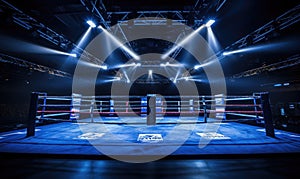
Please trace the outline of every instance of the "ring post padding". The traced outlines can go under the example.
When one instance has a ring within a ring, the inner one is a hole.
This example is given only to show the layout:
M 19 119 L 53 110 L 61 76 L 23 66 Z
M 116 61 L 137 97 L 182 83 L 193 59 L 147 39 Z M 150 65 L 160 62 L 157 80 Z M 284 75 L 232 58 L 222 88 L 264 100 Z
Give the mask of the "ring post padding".
M 95 99 L 93 99 L 91 100 L 90 111 L 90 115 L 91 121 L 93 124 L 94 120 L 94 111 Z
M 253 95 L 253 96 L 254 111 L 257 113 L 255 113 L 256 117 L 256 121 L 257 123 L 261 123 L 261 120 L 259 116 L 258 109 L 258 105 L 256 104 L 260 103 L 256 100 L 258 100 L 257 95 L 255 92 Z
M 148 94 L 147 97 L 147 125 L 156 125 L 156 95 L 154 94 Z
M 266 135 L 271 137 L 275 137 L 275 135 L 273 123 L 271 109 L 269 99 L 269 93 L 261 93 L 261 100 L 263 112 L 264 122 L 265 120 L 265 125 Z
M 202 102 L 204 113 L 204 122 L 207 123 L 207 108 L 205 100 L 205 97 L 202 97 Z
M 47 101 L 47 93 L 43 93 L 44 97 L 43 95 L 43 105 L 41 114 L 39 120 L 39 122 L 43 122 L 44 117 L 44 113 L 46 109 Z
M 38 105 L 38 99 L 39 93 L 35 92 L 32 92 L 31 95 L 30 105 L 28 118 L 27 125 L 27 132 L 26 136 L 28 137 L 36 135 L 35 134 L 36 117 Z
M 219 112 L 216 113 L 216 116 L 215 116 L 217 119 L 224 120 L 226 119 L 225 110 L 225 96 L 223 94 L 219 94 L 214 96 L 215 98 L 215 110 Z
M 80 107 L 82 100 L 82 96 L 83 95 L 74 93 L 72 94 L 71 103 L 71 107 L 70 112 L 71 110 L 70 116 L 70 120 L 73 121 L 77 121 L 79 119 L 80 115 Z

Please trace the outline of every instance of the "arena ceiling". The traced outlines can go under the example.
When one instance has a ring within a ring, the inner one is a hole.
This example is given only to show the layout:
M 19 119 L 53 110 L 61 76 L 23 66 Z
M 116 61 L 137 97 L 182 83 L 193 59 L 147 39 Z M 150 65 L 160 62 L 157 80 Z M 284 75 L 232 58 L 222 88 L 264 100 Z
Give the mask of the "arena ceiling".
M 184 23 L 191 28 L 196 29 L 212 17 L 216 22 L 212 28 L 215 36 L 220 45 L 216 53 L 227 48 L 234 51 L 236 47 L 231 45 L 272 21 L 291 9 L 299 6 L 299 2 L 292 0 L 285 1 L 279 0 L 251 0 L 246 1 L 234 0 L 163 0 L 142 1 L 134 0 L 63 0 L 27 0 L 26 2 L 17 0 L 1 0 L 0 12 L 1 16 L 1 53 L 23 59 L 34 63 L 72 74 L 77 61 L 70 63 L 67 58 L 54 55 L 50 56 L 25 52 L 21 50 L 27 43 L 67 52 L 69 48 L 64 48 L 40 37 L 38 33 L 38 28 L 25 29 L 14 22 L 15 11 L 8 7 L 9 4 L 61 35 L 71 42 L 76 44 L 88 28 L 86 21 L 91 18 L 95 23 L 108 29 L 116 24 L 125 23 L 131 19 L 143 16 L 156 16 L 168 18 Z M 220 59 L 226 77 L 229 82 L 244 81 L 255 84 L 257 79 L 261 79 L 259 86 L 273 85 L 277 83 L 298 83 L 300 78 L 296 75 L 299 71 L 299 63 L 292 63 L 289 67 L 280 68 L 276 66 L 276 70 L 257 69 L 264 66 L 270 66 L 283 61 L 287 61 L 291 58 L 298 58 L 299 50 L 299 18 L 298 15 L 294 23 L 282 30 L 272 31 L 264 39 L 253 45 L 284 44 L 278 48 L 268 48 L 252 53 L 241 53 Z M 126 44 L 139 54 L 144 54 L 152 52 L 164 53 L 173 45 L 164 41 L 141 40 Z M 183 48 L 176 56 L 176 60 L 187 64 L 187 68 L 191 74 L 205 79 L 205 73 L 201 70 L 194 70 L 195 63 L 191 60 L 185 60 L 190 58 Z M 125 63 L 128 58 L 120 49 L 111 59 L 107 59 L 107 64 L 114 64 L 113 58 L 118 58 L 119 63 Z M 6 70 L 2 69 L 2 80 L 6 79 L 5 75 L 13 73 L 19 79 L 16 70 Z M 115 69 L 102 72 L 105 76 L 116 76 Z M 147 75 L 139 81 L 147 83 Z M 92 31 L 92 38 L 96 36 L 99 32 Z M 170 79 L 162 79 L 166 83 L 170 83 Z M 8 65 L 2 60 L 1 66 Z M 299 15 L 299 7 L 295 13 Z M 17 44 L 24 44 L 18 48 Z M 157 80 L 162 78 L 156 75 Z M 205 39 L 207 35 L 203 33 Z M 283 66 L 287 64 L 278 64 Z

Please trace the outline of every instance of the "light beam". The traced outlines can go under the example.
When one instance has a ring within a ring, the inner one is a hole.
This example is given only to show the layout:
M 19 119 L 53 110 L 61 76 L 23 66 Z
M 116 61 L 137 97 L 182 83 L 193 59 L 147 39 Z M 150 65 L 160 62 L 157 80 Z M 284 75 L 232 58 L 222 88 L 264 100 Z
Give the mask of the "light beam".
M 187 36 L 181 41 L 175 45 L 167 52 L 160 57 L 163 59 L 165 59 L 178 48 L 181 46 L 181 47 L 185 44 L 190 40 L 193 39 L 191 38 L 206 26 L 204 25 L 202 25 L 190 34 Z
M 132 57 L 137 60 L 140 60 L 140 57 L 134 52 L 127 47 L 119 40 L 110 33 L 100 25 L 97 27 L 102 30 L 105 34 L 109 36 L 113 41 L 114 42 L 118 45 L 124 50 Z

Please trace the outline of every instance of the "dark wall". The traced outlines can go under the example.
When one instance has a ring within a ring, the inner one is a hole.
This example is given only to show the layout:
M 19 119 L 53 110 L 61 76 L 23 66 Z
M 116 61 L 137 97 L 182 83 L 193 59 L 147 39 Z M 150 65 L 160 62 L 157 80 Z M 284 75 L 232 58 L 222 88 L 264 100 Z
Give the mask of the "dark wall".
M 29 106 L 30 100 L 30 96 L 31 92 L 45 92 L 51 95 L 71 95 L 71 87 L 72 81 L 69 79 L 58 77 L 44 73 L 36 72 L 31 72 L 29 76 L 27 73 L 21 73 L 17 76 L 13 73 L 16 69 L 20 70 L 20 66 L 19 68 L 10 68 L 10 73 L 6 73 L 6 75 L 1 74 L 0 83 L 1 88 L 0 89 L 0 123 L 25 123 L 28 115 Z

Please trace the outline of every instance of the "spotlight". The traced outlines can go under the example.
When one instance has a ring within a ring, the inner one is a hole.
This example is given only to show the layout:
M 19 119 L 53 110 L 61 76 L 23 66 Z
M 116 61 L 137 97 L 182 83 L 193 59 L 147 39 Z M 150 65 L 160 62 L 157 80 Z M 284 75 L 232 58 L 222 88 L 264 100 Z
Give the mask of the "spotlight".
M 105 65 L 98 66 L 102 69 L 107 70 L 109 68 Z
M 274 87 L 281 87 L 283 85 L 279 83 L 280 84 L 274 84 Z
M 196 70 L 200 68 L 204 67 L 203 63 L 202 65 L 195 65 L 194 68 Z
M 232 54 L 229 52 L 223 52 L 222 55 L 225 56 Z
M 210 20 L 206 23 L 206 27 L 209 27 L 215 23 L 215 20 Z
M 73 53 L 70 53 L 69 56 L 71 56 L 75 58 L 77 57 L 77 54 Z
M 149 76 L 152 76 L 153 72 L 154 71 L 150 70 L 148 72 Z
M 93 21 L 89 20 L 88 19 L 87 24 L 89 24 L 90 27 L 95 28 L 96 26 L 96 25 Z
M 120 81 L 122 79 L 119 77 L 114 77 L 114 79 L 112 80 L 116 81 Z
M 47 49 L 49 53 L 57 54 L 70 56 L 76 58 L 77 56 L 77 54 L 75 53 L 69 53 L 65 52 L 52 49 L 44 48 Z
M 140 67 L 141 65 L 141 63 L 137 63 L 136 66 L 136 67 Z

